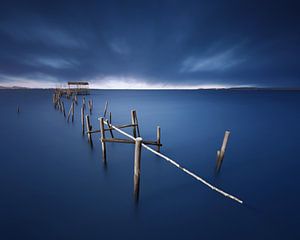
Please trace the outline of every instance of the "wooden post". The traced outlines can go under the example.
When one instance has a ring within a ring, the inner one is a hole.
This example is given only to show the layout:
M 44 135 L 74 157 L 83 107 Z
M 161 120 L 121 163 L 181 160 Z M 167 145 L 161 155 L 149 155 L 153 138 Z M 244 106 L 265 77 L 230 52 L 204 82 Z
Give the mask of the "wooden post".
M 72 105 L 72 122 L 74 122 L 74 112 L 75 104 L 73 100 Z M 75 94 L 75 96 L 76 96 L 76 95 Z
M 108 105 L 108 101 L 106 101 L 104 111 L 103 117 L 105 118 L 107 111 Z
M 131 123 L 134 125 L 136 124 L 136 116 L 135 118 L 136 114 L 136 111 L 135 110 L 131 110 Z M 136 127 L 137 126 L 133 126 L 133 137 L 136 138 L 137 137 L 136 132 Z
M 223 159 L 226 149 L 228 141 L 230 135 L 230 131 L 225 131 L 225 133 L 222 146 L 220 152 L 220 158 Z
M 230 135 L 230 131 L 225 131 L 225 133 L 222 145 L 221 150 L 218 150 L 217 153 L 216 170 L 218 172 L 220 170 L 224 156 L 226 149 L 228 141 Z
M 86 129 L 88 137 L 88 141 L 92 144 L 92 140 L 90 131 L 92 130 L 92 127 L 90 123 L 89 115 L 86 115 Z
M 102 153 L 103 161 L 106 165 L 106 144 L 104 140 L 105 140 L 105 136 L 104 123 L 104 118 L 102 117 L 100 117 L 100 123 L 101 137 Z
M 112 113 L 110 111 L 109 116 L 109 123 L 112 124 Z
M 141 154 L 142 138 L 138 137 L 135 141 L 135 148 L 134 165 L 134 196 L 136 201 L 138 201 L 139 197 L 139 192 L 140 180 L 140 176 L 141 158 Z
M 70 115 L 71 117 L 73 103 L 72 103 L 69 110 L 67 118 L 68 123 L 69 121 Z
M 84 109 L 86 107 L 85 102 L 85 97 L 83 97 L 82 101 L 82 105 Z
M 66 116 L 64 104 L 63 100 L 61 103 L 62 109 L 62 111 L 64 115 L 65 118 Z
M 114 138 L 113 132 L 111 126 L 110 122 L 108 120 L 107 125 L 108 126 L 110 133 L 111 137 Z
M 136 110 L 134 114 L 135 120 L 135 122 L 137 126 L 136 127 L 137 132 L 137 136 L 140 137 L 140 133 L 138 121 Z
M 17 107 L 17 113 L 20 113 L 20 109 L 18 104 Z
M 161 130 L 160 126 L 157 126 L 157 142 L 158 146 L 157 147 L 157 151 L 160 152 L 160 148 L 161 138 Z
M 82 129 L 82 133 L 84 136 L 84 107 L 82 107 L 81 110 L 81 117 Z
M 92 114 L 92 105 L 90 100 L 89 99 L 88 104 L 90 114 Z

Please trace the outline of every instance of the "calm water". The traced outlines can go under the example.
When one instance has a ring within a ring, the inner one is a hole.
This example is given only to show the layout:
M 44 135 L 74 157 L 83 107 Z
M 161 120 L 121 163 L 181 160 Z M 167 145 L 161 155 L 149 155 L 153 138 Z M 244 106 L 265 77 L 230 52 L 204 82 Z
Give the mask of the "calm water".
M 0 95 L 0 130 L 1 134 L 0 145 L 1 154 L 0 169 L 0 239 L 300 239 L 298 227 L 300 220 L 300 171 L 300 93 L 293 92 L 201 91 L 94 91 L 90 97 L 94 99 L 94 111 L 92 117 L 93 129 L 99 129 L 97 118 L 103 111 L 105 100 L 109 100 L 109 109 L 113 114 L 113 123 L 118 124 L 130 123 L 130 109 L 137 109 L 143 139 L 155 139 L 157 124 L 162 127 L 162 152 L 221 188 L 243 199 L 246 203 L 241 205 L 219 195 L 146 150 L 142 151 L 141 188 L 139 206 L 135 205 L 132 197 L 133 183 L 133 145 L 121 144 L 108 144 L 108 168 L 103 167 L 98 134 L 94 136 L 94 149 L 90 147 L 86 138 L 82 137 L 79 116 L 79 107 L 76 108 L 75 122 L 68 124 L 61 113 L 55 110 L 52 103 L 51 91 L 37 90 L 1 90 Z M 215 176 L 214 169 L 217 150 L 220 146 L 226 129 L 232 131 L 220 175 Z M 21 110 L 20 115 L 15 111 L 19 103 Z M 70 103 L 66 100 L 65 105 L 68 110 Z

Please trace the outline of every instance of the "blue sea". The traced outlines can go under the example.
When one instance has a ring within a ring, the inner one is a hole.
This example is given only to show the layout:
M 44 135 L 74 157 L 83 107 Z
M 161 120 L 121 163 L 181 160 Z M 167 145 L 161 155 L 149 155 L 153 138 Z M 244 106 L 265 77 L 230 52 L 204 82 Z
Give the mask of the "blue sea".
M 216 186 L 242 199 L 245 204 L 240 204 L 213 191 L 161 158 L 146 150 L 142 149 L 140 195 L 138 205 L 133 200 L 133 175 L 134 145 L 129 144 L 107 143 L 107 166 L 103 164 L 101 152 L 100 134 L 93 134 L 93 148 L 81 133 L 80 112 L 82 97 L 78 97 L 79 104 L 75 107 L 75 121 L 68 123 L 63 114 L 53 107 L 51 90 L 0 90 L 0 96 L 0 160 L 0 239 L 44 239 L 165 239 L 300 239 L 299 225 L 300 221 L 300 173 L 300 92 L 285 91 L 171 90 L 165 91 L 93 90 L 86 100 L 93 99 L 94 107 L 91 120 L 94 130 L 99 129 L 98 117 L 103 115 L 105 100 L 109 102 L 108 111 L 112 112 L 112 123 L 117 125 L 130 123 L 130 110 L 136 109 L 142 137 L 146 140 L 156 140 L 156 126 L 161 126 L 162 153 Z M 220 149 L 226 129 L 231 132 L 221 170 L 215 174 L 216 152 Z M 71 103 L 69 99 L 63 99 L 67 112 Z M 17 105 L 21 110 L 17 114 Z

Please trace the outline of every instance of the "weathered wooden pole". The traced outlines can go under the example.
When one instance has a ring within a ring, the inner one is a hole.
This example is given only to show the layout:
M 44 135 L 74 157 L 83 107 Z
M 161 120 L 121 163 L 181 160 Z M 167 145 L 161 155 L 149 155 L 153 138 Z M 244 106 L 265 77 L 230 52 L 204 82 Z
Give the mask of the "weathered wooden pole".
M 157 142 L 158 146 L 157 147 L 157 151 L 160 152 L 160 148 L 161 138 L 161 130 L 160 126 L 157 126 Z
M 85 125 L 84 120 L 84 107 L 82 107 L 81 110 L 81 116 L 82 130 L 82 132 L 83 136 L 85 131 L 84 130 L 85 126 L 83 125 Z
M 225 131 L 224 137 L 222 145 L 221 150 L 219 150 L 217 151 L 217 155 L 216 170 L 219 171 L 221 167 L 224 156 L 226 149 L 228 141 L 230 135 L 230 131 Z
M 92 145 L 92 139 L 90 131 L 92 130 L 92 125 L 91 127 L 89 115 L 86 115 L 86 130 L 87 132 L 88 140 Z
M 140 183 L 140 177 L 141 159 L 141 155 L 142 139 L 141 137 L 137 137 L 135 141 L 135 147 L 134 164 L 134 196 L 136 201 L 138 201 L 139 197 Z
M 90 114 L 92 114 L 92 104 L 90 100 L 89 99 L 88 104 Z
M 131 110 L 131 122 L 133 126 L 134 124 L 133 129 L 133 135 L 135 139 L 137 137 L 136 132 L 136 111 L 135 110 Z
M 67 118 L 68 123 L 69 121 L 70 115 L 71 117 L 73 103 L 72 103 L 69 110 Z
M 110 111 L 109 116 L 109 123 L 112 124 L 112 113 Z
M 62 107 L 62 111 L 64 115 L 65 118 L 66 116 L 64 104 L 63 100 L 61 103 Z
M 74 114 L 75 104 L 73 100 L 72 105 L 72 122 L 74 122 Z
M 102 153 L 103 162 L 106 164 L 106 148 L 105 137 L 104 122 L 104 118 L 102 117 L 100 117 L 100 123 L 101 137 Z
M 83 97 L 82 102 L 83 107 L 85 108 L 86 106 L 85 101 L 85 97 Z
M 104 119 L 107 113 L 108 103 L 108 101 L 106 101 L 103 115 Z

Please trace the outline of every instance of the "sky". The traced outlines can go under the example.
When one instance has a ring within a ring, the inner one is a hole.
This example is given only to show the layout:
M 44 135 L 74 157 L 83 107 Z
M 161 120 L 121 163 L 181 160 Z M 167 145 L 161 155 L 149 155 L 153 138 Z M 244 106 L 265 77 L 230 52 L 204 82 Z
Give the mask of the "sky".
M 145 0 L 75 1 L 57 0 L 45 1 L 26 1 L 2 0 L 0 10 L 0 86 L 51 87 L 61 86 L 68 81 L 89 81 L 93 88 L 191 88 L 245 87 L 249 86 L 264 87 L 300 87 L 300 4 L 295 1 L 270 1 L 258 0 L 244 1 L 184 0 L 180 1 L 172 0 L 167 1 Z

